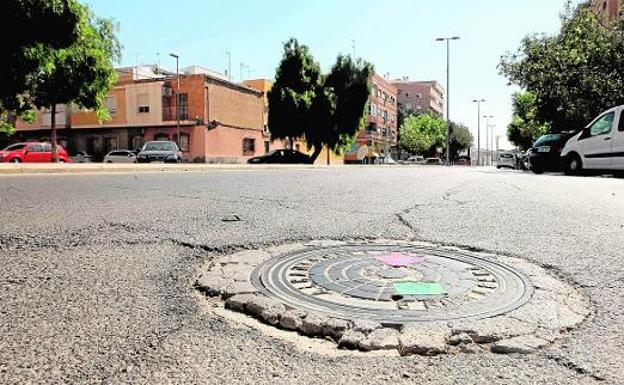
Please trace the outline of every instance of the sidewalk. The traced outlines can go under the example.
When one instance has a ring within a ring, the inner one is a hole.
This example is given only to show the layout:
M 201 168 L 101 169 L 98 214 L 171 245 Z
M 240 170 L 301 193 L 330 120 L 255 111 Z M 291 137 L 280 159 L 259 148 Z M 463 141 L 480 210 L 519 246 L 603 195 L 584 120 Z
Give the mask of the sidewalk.
M 292 170 L 332 168 L 342 167 L 345 165 L 337 165 L 325 166 L 300 164 L 302 165 L 270 164 L 259 165 L 239 164 L 113 164 L 95 163 L 73 164 L 34 163 L 26 164 L 18 164 L 0 163 L 0 175 L 39 174 L 70 174 L 93 173 L 133 173 L 156 172 L 196 172 L 219 171 L 233 171 L 244 170 L 253 171 L 294 169 Z

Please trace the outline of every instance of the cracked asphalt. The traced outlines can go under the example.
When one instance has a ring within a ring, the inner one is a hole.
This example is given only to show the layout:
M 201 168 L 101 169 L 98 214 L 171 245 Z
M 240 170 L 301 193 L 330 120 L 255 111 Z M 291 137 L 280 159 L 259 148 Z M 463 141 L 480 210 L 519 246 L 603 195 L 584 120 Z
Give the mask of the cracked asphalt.
M 103 384 L 141 383 L 226 384 L 428 383 L 433 384 L 624 384 L 622 325 L 624 321 L 624 179 L 594 177 L 580 178 L 483 169 L 430 167 L 351 168 L 297 170 L 23 176 L 0 176 L 0 384 L 40 383 Z M 535 261 L 582 290 L 595 305 L 592 319 L 558 343 L 533 355 L 499 355 L 489 354 L 405 358 L 360 354 L 322 355 L 215 316 L 206 300 L 192 287 L 204 265 L 217 254 L 240 249 L 314 239 L 373 239 L 377 238 L 422 240 L 507 254 Z M 235 214 L 241 221 L 222 221 Z

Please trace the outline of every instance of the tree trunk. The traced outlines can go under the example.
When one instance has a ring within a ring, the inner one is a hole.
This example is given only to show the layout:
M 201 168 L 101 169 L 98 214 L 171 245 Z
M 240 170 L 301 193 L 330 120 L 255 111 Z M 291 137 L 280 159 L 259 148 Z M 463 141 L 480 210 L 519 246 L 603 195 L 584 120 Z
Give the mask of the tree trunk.
M 315 146 L 315 147 L 313 154 L 309 157 L 311 158 L 311 162 L 313 165 L 320 154 L 322 150 L 322 145 L 318 146 Z
M 51 145 L 52 149 L 51 160 L 52 163 L 58 163 L 57 145 L 57 141 L 56 118 L 56 104 L 52 104 L 50 111 L 51 111 L 51 118 L 50 122 L 51 126 Z
M 328 165 L 332 164 L 330 162 L 330 150 L 329 145 L 326 146 L 327 152 L 327 165 Z

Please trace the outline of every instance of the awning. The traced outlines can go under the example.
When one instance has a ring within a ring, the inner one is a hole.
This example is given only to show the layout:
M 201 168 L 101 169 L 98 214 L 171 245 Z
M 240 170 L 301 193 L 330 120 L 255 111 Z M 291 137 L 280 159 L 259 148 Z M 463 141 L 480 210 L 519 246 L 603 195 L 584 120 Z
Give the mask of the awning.
M 371 151 L 368 152 L 367 157 L 372 158 L 379 158 L 380 156 L 379 154 L 371 150 Z
M 356 142 L 349 150 L 345 155 L 344 160 L 349 161 L 360 161 L 364 159 L 367 155 L 369 152 L 368 146 L 367 145 L 363 145 L 359 146 Z

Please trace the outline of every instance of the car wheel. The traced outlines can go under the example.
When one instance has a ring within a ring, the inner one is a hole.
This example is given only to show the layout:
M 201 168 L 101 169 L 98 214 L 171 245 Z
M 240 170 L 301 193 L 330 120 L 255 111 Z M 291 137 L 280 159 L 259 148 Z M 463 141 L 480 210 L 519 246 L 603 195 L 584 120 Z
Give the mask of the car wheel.
M 15 158 L 11 160 L 10 163 L 21 163 L 21 159 L 17 158 Z
M 496 166 L 497 169 L 501 169 L 503 167 L 501 166 Z
M 543 174 L 544 172 L 544 170 L 540 167 L 533 167 L 532 170 L 534 174 Z
M 110 161 L 105 162 L 109 164 L 113 163 L 113 162 L 109 160 Z
M 567 175 L 581 175 L 583 171 L 583 167 L 582 160 L 579 155 L 573 154 L 568 156 L 566 160 L 565 165 L 564 173 Z
M 65 163 L 65 160 L 63 159 L 59 159 L 59 161 L 57 162 L 61 163 Z

